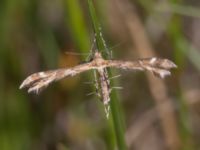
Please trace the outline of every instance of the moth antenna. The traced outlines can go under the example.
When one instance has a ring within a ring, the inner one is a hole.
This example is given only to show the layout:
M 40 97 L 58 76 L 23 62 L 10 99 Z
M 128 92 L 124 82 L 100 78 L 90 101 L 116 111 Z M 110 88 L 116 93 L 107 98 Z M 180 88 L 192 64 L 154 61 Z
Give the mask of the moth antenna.
M 89 85 L 97 83 L 93 81 L 89 81 L 88 82 L 84 82 L 82 83 Z
M 110 47 L 109 50 L 112 50 L 117 47 L 121 45 L 123 43 L 121 42 L 118 43 Z
M 115 86 L 110 89 L 112 89 L 123 90 L 123 87 L 117 86 Z
M 91 92 L 85 95 L 88 96 L 95 95 L 100 98 L 101 97 L 99 93 L 96 91 L 95 92 Z
M 110 80 L 121 77 L 121 75 L 115 75 L 117 76 L 110 77 L 109 80 Z
M 85 95 L 87 96 L 96 95 L 97 94 L 96 91 L 95 92 L 91 92 Z

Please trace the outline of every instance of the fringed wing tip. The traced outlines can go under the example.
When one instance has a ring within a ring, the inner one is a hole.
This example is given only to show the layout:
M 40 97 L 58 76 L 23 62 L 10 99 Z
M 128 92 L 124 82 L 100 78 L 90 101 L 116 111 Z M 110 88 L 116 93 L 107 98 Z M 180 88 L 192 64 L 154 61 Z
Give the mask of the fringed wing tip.
M 39 72 L 40 73 L 36 73 L 29 76 L 25 79 L 19 87 L 19 89 L 22 89 L 27 87 L 28 89 L 28 93 L 35 93 L 37 94 L 43 89 L 49 85 L 49 83 L 53 82 L 55 79 L 55 74 L 50 72 L 49 73 Z
M 167 76 L 170 76 L 171 74 L 170 70 L 173 69 L 177 68 L 177 65 L 173 62 L 171 60 L 165 59 L 156 58 L 152 58 L 150 61 L 150 63 L 153 67 L 150 69 L 147 67 L 151 72 L 153 72 L 154 75 L 163 79 Z
M 35 82 L 41 78 L 39 77 L 41 76 L 37 75 L 42 73 L 35 73 L 33 74 L 28 76 L 21 84 L 19 88 L 20 89 L 22 89 L 28 87 Z
M 26 81 L 25 79 L 19 87 L 19 89 L 22 89 L 28 87 L 28 93 L 34 93 L 34 91 L 37 95 L 39 92 L 39 88 L 36 87 L 38 86 L 31 85 L 31 84 L 26 82 Z
M 171 67 L 168 69 L 178 68 L 178 66 L 173 62 L 169 60 L 168 61 Z
M 28 93 L 32 93 L 39 94 L 41 90 L 42 89 L 38 88 L 35 86 L 36 87 L 31 87 L 28 89 Z
M 160 78 L 163 79 L 166 77 L 171 75 L 170 69 L 164 69 L 156 68 L 152 68 L 154 69 L 150 70 L 155 76 Z M 174 66 L 173 68 L 178 68 Z
M 19 89 L 23 89 L 24 87 L 24 83 L 23 81 L 19 87 Z
M 30 84 L 30 79 L 29 81 L 30 76 L 28 77 L 23 81 L 19 87 L 19 89 L 22 89 L 26 87 Z
M 157 64 L 158 63 L 157 65 L 164 69 L 171 70 L 169 69 L 177 68 L 177 65 L 175 63 L 168 59 L 156 59 L 158 60 Z
M 162 70 L 160 73 L 160 77 L 163 79 L 166 77 L 171 75 L 171 72 L 167 70 Z

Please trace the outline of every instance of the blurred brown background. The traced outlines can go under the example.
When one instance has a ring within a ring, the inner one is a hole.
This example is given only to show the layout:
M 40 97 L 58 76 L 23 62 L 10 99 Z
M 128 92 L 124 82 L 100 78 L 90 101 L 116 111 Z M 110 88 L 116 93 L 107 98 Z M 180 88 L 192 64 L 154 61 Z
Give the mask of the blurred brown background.
M 88 8 L 87 1 L 78 0 L 0 0 L 0 7 L 0 150 L 7 150 L 107 150 L 116 149 L 115 140 L 110 125 L 105 116 L 102 104 L 95 95 L 91 96 L 85 96 L 94 90 L 93 85 L 83 84 L 87 81 L 93 81 L 90 71 L 72 78 L 68 78 L 50 86 L 39 95 L 27 94 L 26 90 L 18 90 L 20 83 L 29 75 L 39 71 L 73 66 L 87 59 L 94 39 L 94 35 Z M 157 79 L 150 74 L 146 74 L 142 72 L 124 71 L 116 71 L 123 76 L 116 79 L 123 88 L 119 93 L 124 114 L 127 148 L 133 150 L 200 150 L 200 102 L 200 28 L 200 0 L 194 0 L 105 0 L 99 1 L 95 0 L 95 7 L 102 26 L 102 32 L 108 47 L 112 50 L 114 59 L 127 60 L 156 56 L 171 59 L 178 65 L 178 69 L 173 70 L 171 76 L 164 80 Z M 67 54 L 64 52 L 71 52 L 85 55 L 77 55 Z

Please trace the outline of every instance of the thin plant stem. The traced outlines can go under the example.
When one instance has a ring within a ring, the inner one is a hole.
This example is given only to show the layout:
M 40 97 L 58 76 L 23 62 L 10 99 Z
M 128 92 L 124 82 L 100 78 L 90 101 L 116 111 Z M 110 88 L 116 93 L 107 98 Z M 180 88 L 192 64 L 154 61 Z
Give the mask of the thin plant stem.
M 113 90 L 110 95 L 111 103 L 110 101 L 111 111 L 111 115 L 113 123 L 115 133 L 115 137 L 118 147 L 119 150 L 126 150 L 127 148 L 125 143 L 124 130 L 124 125 L 122 111 L 119 102 L 119 97 L 117 92 L 115 91 L 117 90 Z M 109 54 L 110 53 L 108 48 L 107 48 L 101 32 L 101 27 L 96 15 L 95 8 L 94 8 L 92 0 L 88 0 L 88 4 L 91 17 L 96 39 L 97 49 L 101 51 L 105 50 L 107 54 Z M 113 73 L 112 73 L 110 69 L 108 69 L 108 73 L 110 77 L 111 77 Z M 115 83 L 114 82 L 112 79 L 110 82 L 111 87 L 113 87 Z M 104 55 L 104 57 L 108 58 L 110 56 L 108 55 Z

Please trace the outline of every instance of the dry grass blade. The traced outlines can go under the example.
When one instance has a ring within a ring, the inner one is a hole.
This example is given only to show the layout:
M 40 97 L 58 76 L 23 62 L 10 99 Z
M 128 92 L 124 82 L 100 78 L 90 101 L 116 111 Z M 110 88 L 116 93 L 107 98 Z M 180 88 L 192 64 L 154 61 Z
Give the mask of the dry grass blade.
M 148 36 L 145 30 L 145 28 L 140 19 L 135 8 L 133 6 L 132 8 L 133 4 L 132 2 L 131 4 L 129 0 L 123 0 L 123 2 L 119 0 L 112 0 L 111 3 L 116 5 L 112 5 L 115 12 L 121 15 L 119 22 L 124 22 L 125 26 L 124 28 L 126 28 L 129 33 L 130 37 L 130 39 L 134 45 L 134 46 L 130 48 L 133 49 L 137 50 L 139 57 L 154 56 L 156 55 L 153 46 L 148 38 Z M 173 111 L 166 113 L 164 108 L 157 107 L 160 119 L 164 137 L 166 141 L 166 145 L 168 146 L 170 150 L 175 150 L 180 149 L 181 145 L 180 138 L 178 132 L 178 128 L 176 115 Z M 173 106 L 173 101 L 168 94 L 167 88 L 164 82 L 161 81 L 151 77 L 150 75 L 147 75 L 149 86 L 149 88 L 151 92 L 156 105 L 159 105 L 164 102 L 164 101 L 169 104 L 164 107 L 168 107 L 166 109 L 173 109 L 174 105 Z

